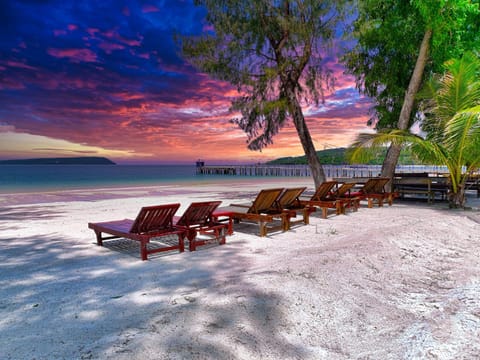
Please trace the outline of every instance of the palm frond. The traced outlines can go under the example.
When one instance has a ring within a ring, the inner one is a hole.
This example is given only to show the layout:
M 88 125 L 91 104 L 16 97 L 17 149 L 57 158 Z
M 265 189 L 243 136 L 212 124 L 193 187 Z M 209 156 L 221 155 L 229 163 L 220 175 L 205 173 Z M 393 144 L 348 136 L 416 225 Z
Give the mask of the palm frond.
M 352 163 L 364 163 L 377 157 L 381 149 L 390 144 L 395 144 L 403 147 L 407 147 L 412 143 L 416 142 L 424 139 L 406 130 L 393 129 L 391 130 L 381 130 L 376 133 L 362 133 L 358 135 L 350 150 L 347 153 L 348 160 Z
M 480 133 L 480 105 L 457 113 L 450 119 L 446 125 L 445 132 L 445 146 L 450 149 L 454 153 L 460 155 L 468 149 L 469 151 L 474 150 L 475 153 L 480 152 L 480 148 L 473 149 L 468 145 L 473 143 L 478 144 Z

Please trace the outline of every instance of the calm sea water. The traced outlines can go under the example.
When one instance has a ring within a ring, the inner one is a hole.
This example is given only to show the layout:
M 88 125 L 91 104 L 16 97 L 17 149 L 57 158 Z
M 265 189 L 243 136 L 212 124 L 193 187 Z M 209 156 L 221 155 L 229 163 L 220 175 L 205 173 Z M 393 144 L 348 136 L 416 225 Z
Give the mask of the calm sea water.
M 77 189 L 103 187 L 156 185 L 154 184 L 178 184 L 192 182 L 210 182 L 221 177 L 196 175 L 196 168 L 192 165 L 0 165 L 0 193 L 31 191 Z

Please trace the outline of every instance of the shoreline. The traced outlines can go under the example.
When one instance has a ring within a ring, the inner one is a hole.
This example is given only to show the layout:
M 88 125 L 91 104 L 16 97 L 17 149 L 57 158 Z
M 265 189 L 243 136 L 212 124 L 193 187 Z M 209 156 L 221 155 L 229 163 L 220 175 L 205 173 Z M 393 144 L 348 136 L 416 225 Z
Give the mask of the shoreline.
M 0 205 L 7 206 L 57 202 L 80 201 L 93 201 L 141 196 L 143 197 L 180 194 L 185 191 L 190 193 L 199 191 L 200 190 L 209 192 L 214 188 L 223 188 L 226 190 L 233 188 L 244 187 L 258 190 L 263 187 L 284 187 L 292 185 L 298 186 L 301 185 L 313 189 L 313 180 L 310 178 L 293 178 L 295 177 L 281 178 L 272 177 L 266 178 L 249 178 L 243 178 L 211 179 L 211 181 L 204 181 L 186 180 L 182 182 L 160 182 L 155 185 L 116 185 L 96 187 L 83 187 L 72 189 L 55 189 L 47 190 L 43 189 L 28 191 L 16 192 L 14 191 L 0 192 Z

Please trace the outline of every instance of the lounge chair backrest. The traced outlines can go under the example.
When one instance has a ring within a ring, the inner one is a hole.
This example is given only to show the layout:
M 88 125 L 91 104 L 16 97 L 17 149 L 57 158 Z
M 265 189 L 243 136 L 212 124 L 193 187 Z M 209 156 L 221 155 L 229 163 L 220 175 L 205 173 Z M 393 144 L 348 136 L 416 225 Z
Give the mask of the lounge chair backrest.
M 386 184 L 390 179 L 388 178 L 372 178 L 367 180 L 367 181 L 362 188 L 361 191 L 366 194 L 377 193 L 383 193 L 384 191 L 384 187 Z
M 176 223 L 176 225 L 187 226 L 187 227 L 196 225 L 201 226 L 208 224 L 211 220 L 213 211 L 221 204 L 221 201 L 210 201 L 208 202 L 194 202 L 188 207 L 180 218 Z
M 333 188 L 338 184 L 337 181 L 325 181 L 317 188 L 314 194 L 311 198 L 312 201 L 321 201 L 326 199 Z
M 334 197 L 343 197 L 356 185 L 354 182 L 350 182 L 348 183 L 343 183 L 334 193 Z
M 181 205 L 176 203 L 174 204 L 170 204 L 157 206 L 143 207 L 140 211 L 131 227 L 130 232 L 139 234 L 144 233 L 150 233 L 155 231 L 167 229 L 172 227 L 173 217 L 175 213 Z
M 277 200 L 284 189 L 282 188 L 276 188 L 274 189 L 264 189 L 260 191 L 253 203 L 250 207 L 247 213 L 261 214 L 259 213 L 271 211 L 278 206 L 277 204 Z
M 281 195 L 278 199 L 278 206 L 282 209 L 287 209 L 292 206 L 296 205 L 296 203 L 298 200 L 300 196 L 306 189 L 306 187 L 300 187 L 296 188 L 287 188 Z

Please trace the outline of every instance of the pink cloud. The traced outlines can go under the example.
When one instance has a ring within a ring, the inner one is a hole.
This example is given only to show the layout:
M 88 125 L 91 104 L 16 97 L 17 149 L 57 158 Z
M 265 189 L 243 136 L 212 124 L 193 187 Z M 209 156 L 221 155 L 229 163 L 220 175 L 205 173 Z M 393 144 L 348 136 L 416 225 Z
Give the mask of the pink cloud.
M 78 25 L 74 24 L 70 24 L 67 26 L 68 30 L 72 31 L 78 29 Z
M 12 125 L 11 125 L 4 123 L 0 123 L 0 133 L 10 132 L 14 132 L 15 131 L 15 127 Z
M 7 61 L 6 64 L 7 66 L 12 67 L 26 69 L 32 70 L 36 70 L 36 68 L 24 63 L 16 61 Z
M 136 54 L 136 56 L 137 56 L 144 59 L 150 59 L 150 54 L 148 53 L 144 53 L 140 54 Z M 135 55 L 133 52 L 132 55 Z
M 87 31 L 91 36 L 95 38 L 99 38 L 96 33 L 97 33 L 102 36 L 109 39 L 114 39 L 123 44 L 130 46 L 140 46 L 143 39 L 142 35 L 138 35 L 139 39 L 128 39 L 121 36 L 116 29 L 111 29 L 104 32 L 100 33 L 98 29 L 88 29 Z
M 116 30 L 114 29 L 109 29 L 111 30 L 107 30 L 102 33 L 102 35 L 108 38 L 111 38 L 118 37 L 118 34 Z
M 61 58 L 69 58 L 71 62 L 77 63 L 84 62 L 97 62 L 97 57 L 95 53 L 89 49 L 64 49 L 48 48 L 47 53 L 54 57 Z
M 100 31 L 99 29 L 95 28 L 88 28 L 86 31 L 87 33 L 93 37 L 95 37 L 96 33 L 99 33 Z
M 95 89 L 98 84 L 93 81 L 89 80 L 85 78 L 77 78 L 67 77 L 62 75 L 52 76 L 52 74 L 46 74 L 38 74 L 38 86 L 43 88 L 52 90 L 57 89 Z
M 9 77 L 2 79 L 2 82 L 0 82 L 0 90 L 6 89 L 15 90 L 20 90 L 25 89 L 25 87 L 24 83 L 18 80 L 19 79 L 8 78 Z
M 128 39 L 124 38 L 119 36 L 117 39 L 122 42 L 130 46 L 140 46 L 143 38 L 141 36 L 140 40 Z
M 62 36 L 67 34 L 67 31 L 62 29 L 55 29 L 57 30 L 53 30 L 53 33 L 55 37 Z
M 159 12 L 160 10 L 159 8 L 153 5 L 147 4 L 142 6 L 142 12 L 145 13 Z
M 112 53 L 113 50 L 121 50 L 125 48 L 125 46 L 119 44 L 103 42 L 99 44 L 99 47 L 103 50 L 108 54 Z

